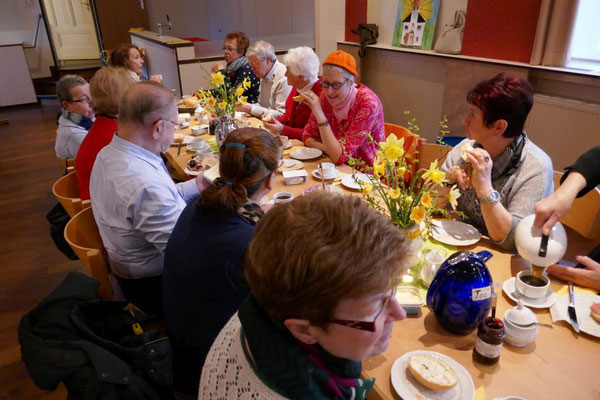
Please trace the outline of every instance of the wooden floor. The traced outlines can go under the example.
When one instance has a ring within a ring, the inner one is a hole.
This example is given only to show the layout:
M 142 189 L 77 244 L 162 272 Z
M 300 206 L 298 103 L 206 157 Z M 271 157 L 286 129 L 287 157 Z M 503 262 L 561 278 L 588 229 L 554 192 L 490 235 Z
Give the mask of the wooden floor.
M 66 399 L 66 389 L 62 386 L 53 392 L 48 392 L 38 389 L 30 378 L 22 361 L 17 336 L 17 329 L 20 318 L 54 289 L 71 270 L 85 271 L 80 261 L 70 261 L 56 249 L 49 235 L 45 214 L 57 203 L 51 192 L 52 183 L 63 174 L 55 157 L 54 144 L 56 126 L 54 119 L 59 107 L 54 105 L 41 107 L 36 105 L 4 109 L 0 109 L 0 120 L 8 118 L 9 124 L 0 126 L 0 322 L 0 399 Z

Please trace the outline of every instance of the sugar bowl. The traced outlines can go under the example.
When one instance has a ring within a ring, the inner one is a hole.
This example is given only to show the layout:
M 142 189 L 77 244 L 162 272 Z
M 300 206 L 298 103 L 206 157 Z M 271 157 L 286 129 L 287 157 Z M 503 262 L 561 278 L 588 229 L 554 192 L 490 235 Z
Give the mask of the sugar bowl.
M 516 347 L 523 347 L 534 341 L 538 334 L 537 317 L 530 309 L 524 306 L 523 302 L 519 299 L 516 306 L 504 312 L 503 321 L 505 328 L 505 341 L 509 344 Z

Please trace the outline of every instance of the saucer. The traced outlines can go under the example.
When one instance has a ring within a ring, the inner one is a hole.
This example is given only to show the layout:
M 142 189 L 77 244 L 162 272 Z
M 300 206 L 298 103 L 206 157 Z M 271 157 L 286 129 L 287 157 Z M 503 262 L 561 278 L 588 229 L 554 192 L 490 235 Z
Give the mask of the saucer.
M 340 175 L 340 171 L 336 168 L 334 171 L 333 175 L 329 177 L 324 177 L 324 180 L 330 180 L 334 179 Z M 321 176 L 320 171 L 319 169 L 314 169 L 312 173 L 313 177 L 319 180 L 321 180 Z
M 301 147 L 295 149 L 290 152 L 290 157 L 295 159 L 304 161 L 305 160 L 309 160 L 314 159 L 319 157 L 324 153 L 319 149 L 307 147 Z
M 525 306 L 533 308 L 547 308 L 552 306 L 558 299 L 556 294 L 549 286 L 546 296 L 539 298 L 530 298 L 525 296 L 516 291 L 515 283 L 516 277 L 512 277 L 505 281 L 502 286 L 503 290 L 509 298 L 515 302 L 520 299 Z

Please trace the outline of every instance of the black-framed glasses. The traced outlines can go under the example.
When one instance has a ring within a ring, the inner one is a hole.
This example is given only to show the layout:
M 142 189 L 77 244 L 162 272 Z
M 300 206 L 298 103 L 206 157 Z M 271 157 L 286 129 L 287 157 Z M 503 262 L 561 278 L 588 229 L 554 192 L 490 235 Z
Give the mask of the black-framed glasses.
M 92 101 L 91 97 L 85 96 L 80 99 L 75 100 L 71 100 L 68 102 L 73 103 L 91 103 Z
M 397 286 L 394 286 L 391 291 L 390 295 L 383 302 L 382 306 L 373 319 L 373 321 L 341 320 L 343 319 L 332 319 L 331 322 L 348 327 L 352 328 L 366 331 L 375 332 L 376 322 L 381 313 L 388 307 L 392 299 L 396 296 Z
M 183 125 L 178 122 L 173 121 L 167 118 L 160 118 L 152 123 L 153 126 L 156 122 L 163 121 L 163 120 L 172 123 L 174 126 L 175 130 L 181 130 L 183 127 Z
M 232 52 L 236 52 L 237 50 L 237 48 L 227 47 L 228 46 L 223 46 L 222 49 L 224 51 Z
M 338 90 L 348 83 L 349 79 L 347 77 L 344 82 L 332 82 L 322 81 L 322 88 L 324 89 L 328 89 L 331 87 L 336 90 Z

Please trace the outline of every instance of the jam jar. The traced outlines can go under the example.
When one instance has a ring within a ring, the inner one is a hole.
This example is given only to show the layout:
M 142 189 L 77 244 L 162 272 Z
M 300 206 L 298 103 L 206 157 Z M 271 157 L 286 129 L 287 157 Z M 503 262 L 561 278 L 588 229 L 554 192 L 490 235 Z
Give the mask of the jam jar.
M 498 362 L 503 345 L 505 334 L 503 322 L 497 318 L 488 317 L 478 325 L 477 335 L 473 352 L 473 359 L 478 362 L 484 364 L 494 364 Z

